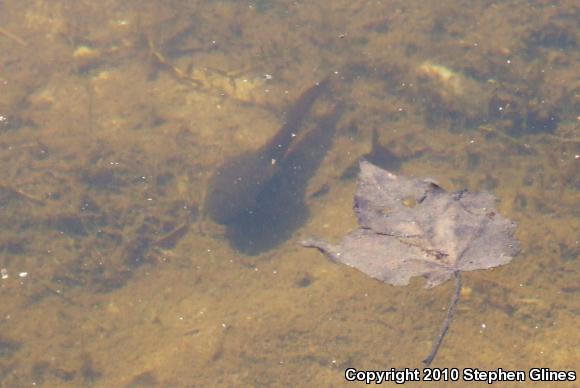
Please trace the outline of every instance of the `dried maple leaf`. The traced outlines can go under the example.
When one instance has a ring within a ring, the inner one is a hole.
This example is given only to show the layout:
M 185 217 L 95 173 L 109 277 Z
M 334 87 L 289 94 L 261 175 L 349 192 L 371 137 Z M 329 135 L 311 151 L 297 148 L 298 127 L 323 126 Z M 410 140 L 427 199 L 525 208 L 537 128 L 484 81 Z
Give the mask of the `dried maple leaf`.
M 361 161 L 354 208 L 357 215 L 360 227 L 344 237 L 340 245 L 336 246 L 319 239 L 309 239 L 302 242 L 303 246 L 318 248 L 332 260 L 351 266 L 374 278 L 396 286 L 407 285 L 413 276 L 422 276 L 427 279 L 426 287 L 434 287 L 455 276 L 456 280 L 456 290 L 450 305 L 447 318 L 431 355 L 425 361 L 426 365 L 431 362 L 449 326 L 461 288 L 460 272 L 490 268 L 509 263 L 520 248 L 513 236 L 517 224 L 498 214 L 495 209 L 495 197 L 488 193 L 471 193 L 465 190 L 449 193 L 432 180 L 409 179 L 381 169 L 366 161 Z

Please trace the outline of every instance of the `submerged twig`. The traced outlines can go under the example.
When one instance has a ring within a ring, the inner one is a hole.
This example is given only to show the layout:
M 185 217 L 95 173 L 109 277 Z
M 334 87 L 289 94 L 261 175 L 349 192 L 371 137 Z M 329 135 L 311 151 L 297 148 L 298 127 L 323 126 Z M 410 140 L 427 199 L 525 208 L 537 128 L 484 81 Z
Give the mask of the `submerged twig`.
M 188 231 L 191 224 L 191 221 L 187 221 L 172 230 L 168 233 L 156 240 L 151 244 L 154 246 L 158 246 L 162 248 L 173 248 L 176 244 Z
M 576 143 L 580 142 L 580 138 L 578 137 L 574 137 L 568 138 L 560 136 L 552 135 L 548 135 L 548 138 L 564 142 Z
M 454 272 L 456 284 L 455 290 L 449 305 L 446 318 L 441 328 L 437 338 L 434 342 L 430 354 L 423 360 L 423 364 L 426 366 L 430 365 L 436 356 L 438 351 L 449 328 L 455 313 L 456 306 L 459 300 L 462 286 L 460 271 L 456 271 Z
M 0 27 L 0 34 L 1 34 L 13 40 L 19 44 L 23 46 L 27 46 L 28 45 L 26 41 L 14 34 Z
M 45 201 L 14 187 L 0 184 L 0 192 L 4 191 L 17 197 L 34 203 L 40 205 L 45 205 L 46 203 Z

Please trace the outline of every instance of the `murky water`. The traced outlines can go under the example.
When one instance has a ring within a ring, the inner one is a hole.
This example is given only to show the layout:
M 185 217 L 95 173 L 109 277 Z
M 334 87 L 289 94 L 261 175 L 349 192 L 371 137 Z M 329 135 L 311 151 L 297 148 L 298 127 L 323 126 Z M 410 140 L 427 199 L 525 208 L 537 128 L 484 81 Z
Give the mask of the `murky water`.
M 402 175 L 432 177 L 448 189 L 490 190 L 500 198 L 499 212 L 517 221 L 522 251 L 508 266 L 464 275 L 465 288 L 456 318 L 433 366 L 447 368 L 572 370 L 577 367 L 579 294 L 579 162 L 577 5 L 572 1 L 523 3 L 391 1 L 362 2 L 228 1 L 4 1 L 0 10 L 0 386 L 34 386 L 342 386 L 345 369 L 419 368 L 443 317 L 453 284 L 426 291 L 420 280 L 403 289 L 385 285 L 295 244 L 301 237 L 315 235 L 334 241 L 357 225 L 351 210 L 355 184 L 353 167 L 363 154 Z M 310 169 L 302 188 L 294 191 L 283 178 L 279 188 L 301 198 L 271 203 L 267 206 L 292 209 L 235 231 L 212 222 L 203 213 L 208 177 L 225 159 L 262 146 L 281 127 L 284 113 L 303 91 L 333 72 L 338 81 L 317 104 L 301 131 L 312 133 L 337 103 L 345 105 L 329 146 L 295 151 Z

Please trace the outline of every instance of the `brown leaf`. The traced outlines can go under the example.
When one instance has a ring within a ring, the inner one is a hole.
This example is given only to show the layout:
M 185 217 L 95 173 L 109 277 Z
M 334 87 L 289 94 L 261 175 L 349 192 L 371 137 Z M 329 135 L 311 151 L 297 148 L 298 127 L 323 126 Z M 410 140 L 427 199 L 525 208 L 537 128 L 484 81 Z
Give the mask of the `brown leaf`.
M 509 263 L 519 248 L 519 243 L 512 237 L 517 224 L 497 214 L 495 207 L 495 197 L 488 193 L 472 193 L 465 191 L 448 193 L 433 181 L 426 179 L 409 179 L 381 169 L 366 161 L 361 161 L 354 208 L 358 216 L 360 228 L 348 234 L 339 245 L 335 246 L 318 239 L 309 239 L 302 242 L 304 246 L 318 248 L 333 260 L 353 267 L 372 277 L 396 286 L 407 285 L 413 276 L 424 276 L 427 280 L 427 287 L 434 287 L 451 278 L 456 271 L 468 271 L 490 268 Z

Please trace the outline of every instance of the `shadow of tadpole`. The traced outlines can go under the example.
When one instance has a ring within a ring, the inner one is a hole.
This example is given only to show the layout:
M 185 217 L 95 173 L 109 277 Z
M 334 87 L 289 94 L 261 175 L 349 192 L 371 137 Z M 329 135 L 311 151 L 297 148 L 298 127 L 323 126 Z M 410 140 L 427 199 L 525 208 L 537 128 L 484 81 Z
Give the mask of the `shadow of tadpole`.
M 260 192 L 257 197 L 256 205 L 253 209 L 244 211 L 228 224 L 226 230 L 226 236 L 232 246 L 239 251 L 248 255 L 257 255 L 273 248 L 288 239 L 294 231 L 304 224 L 310 214 L 304 199 L 308 181 L 315 173 L 331 145 L 336 129 L 336 124 L 342 113 L 342 105 L 338 104 L 331 113 L 319 119 L 315 128 L 309 132 L 297 143 L 286 157 L 282 169 Z

